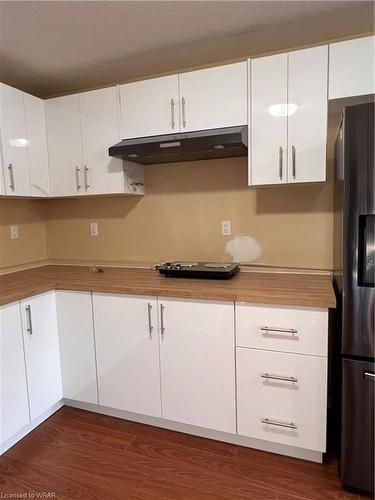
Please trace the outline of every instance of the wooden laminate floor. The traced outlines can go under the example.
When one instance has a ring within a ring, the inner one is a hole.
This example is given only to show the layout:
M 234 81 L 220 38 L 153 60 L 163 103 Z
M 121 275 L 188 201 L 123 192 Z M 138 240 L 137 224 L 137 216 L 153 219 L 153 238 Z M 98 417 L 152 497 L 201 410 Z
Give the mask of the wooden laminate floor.
M 23 498 L 36 498 L 44 492 L 56 495 L 56 499 L 98 499 L 102 500 L 151 499 L 171 498 L 176 499 L 229 499 L 286 500 L 309 499 L 319 500 L 334 499 L 361 499 L 359 495 L 341 489 L 335 461 L 322 465 L 280 456 L 122 420 L 72 408 L 63 407 L 0 458 L 0 498 L 17 498 L 6 494 L 24 494 Z

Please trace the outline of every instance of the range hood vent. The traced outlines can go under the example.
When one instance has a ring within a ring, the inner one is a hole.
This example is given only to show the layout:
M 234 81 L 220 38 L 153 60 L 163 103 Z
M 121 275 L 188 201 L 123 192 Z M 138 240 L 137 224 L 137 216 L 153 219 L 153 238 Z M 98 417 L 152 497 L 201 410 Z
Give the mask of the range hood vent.
M 109 148 L 109 155 L 113 157 L 119 158 L 141 164 L 154 164 L 200 160 L 247 156 L 248 152 L 248 135 L 247 126 L 240 126 L 200 131 L 130 139 L 126 139 L 119 143 Z

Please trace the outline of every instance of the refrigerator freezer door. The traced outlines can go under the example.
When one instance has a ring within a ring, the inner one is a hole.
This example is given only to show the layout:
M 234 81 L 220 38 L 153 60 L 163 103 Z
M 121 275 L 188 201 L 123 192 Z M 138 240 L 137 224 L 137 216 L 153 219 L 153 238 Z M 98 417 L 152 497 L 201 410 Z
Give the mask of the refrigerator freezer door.
M 355 488 L 369 492 L 373 491 L 374 487 L 374 391 L 375 385 L 374 376 L 375 364 L 371 363 L 348 359 L 343 359 L 342 424 L 341 465 L 341 478 L 344 486 Z
M 344 188 L 343 213 L 343 325 L 342 351 L 343 355 L 357 356 L 370 359 L 374 357 L 374 302 L 375 298 L 374 289 L 371 283 L 363 283 L 363 252 L 363 234 L 368 236 L 366 241 L 369 242 L 371 233 L 370 228 L 372 218 L 367 216 L 375 213 L 374 208 L 374 103 L 345 107 L 343 123 L 343 138 Z M 369 225 L 365 234 L 361 229 L 365 215 Z M 368 259 L 367 263 L 371 263 L 371 254 L 365 255 Z

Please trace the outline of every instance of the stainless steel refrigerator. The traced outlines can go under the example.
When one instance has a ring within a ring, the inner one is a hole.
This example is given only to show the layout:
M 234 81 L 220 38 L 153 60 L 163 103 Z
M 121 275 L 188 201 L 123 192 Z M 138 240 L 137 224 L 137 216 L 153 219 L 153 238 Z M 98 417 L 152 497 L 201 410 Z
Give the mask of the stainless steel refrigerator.
M 374 226 L 374 103 L 344 107 L 341 124 L 335 147 L 335 219 L 334 230 L 335 282 L 340 313 L 339 329 L 334 334 L 341 336 L 341 425 L 341 444 L 340 475 L 344 486 L 369 492 L 374 491 L 374 400 L 375 378 L 374 355 L 374 267 L 375 249 Z

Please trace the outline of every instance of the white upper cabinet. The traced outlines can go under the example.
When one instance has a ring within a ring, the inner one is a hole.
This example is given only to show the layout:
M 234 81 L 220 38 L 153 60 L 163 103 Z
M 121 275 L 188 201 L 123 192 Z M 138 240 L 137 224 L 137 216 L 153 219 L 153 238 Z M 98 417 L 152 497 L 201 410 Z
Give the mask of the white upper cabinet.
M 157 309 L 157 300 L 153 297 L 145 297 L 94 293 L 93 298 L 93 305 L 95 328 L 99 396 L 99 404 L 105 406 L 156 417 L 161 416 L 160 387 L 159 347 Z
M 98 404 L 96 365 L 91 292 L 56 291 L 56 300 L 59 334 L 62 380 L 64 397 L 70 399 L 89 403 Z
M 251 150 L 249 157 L 249 185 L 275 184 L 324 181 L 326 177 L 327 96 L 328 58 L 328 46 L 324 46 L 258 59 L 251 61 L 251 104 L 250 108 Z
M 23 92 L 1 83 L 1 92 L 0 125 L 3 160 L 5 187 L 5 195 L 27 196 L 31 195 L 29 166 L 25 119 L 24 106 L 24 99 Z
M 334 99 L 362 95 L 371 94 L 375 92 L 374 67 L 375 52 L 374 48 L 375 38 L 372 36 L 362 38 L 335 43 L 329 46 L 329 99 Z
M 124 161 L 108 156 L 109 147 L 120 141 L 120 114 L 119 91 L 118 86 L 104 89 L 52 99 L 46 101 L 47 133 L 52 196 L 76 196 L 94 194 L 133 193 L 143 193 L 143 167 L 137 165 L 129 175 L 124 171 Z
M 192 131 L 228 127 L 247 124 L 247 62 L 232 64 L 179 74 L 180 86 L 181 120 L 181 131 Z
M 327 46 L 313 48 L 289 53 L 288 76 L 288 103 L 291 108 L 288 119 L 288 183 L 326 181 L 326 154 L 327 120 L 328 50 Z
M 230 302 L 207 301 L 166 298 L 159 298 L 161 383 L 163 417 L 175 421 L 231 433 L 236 433 L 235 400 L 234 323 L 234 304 Z
M 126 84 L 120 86 L 121 106 L 122 139 L 168 134 L 179 131 L 180 127 L 178 74 L 159 78 Z
M 2 307 L 0 307 L 0 397 L 1 406 L 0 423 L 0 445 L 17 433 L 30 421 L 24 356 L 20 310 L 19 301 Z
M 31 195 L 39 197 L 48 197 L 50 192 L 48 159 L 46 133 L 45 112 L 45 101 L 29 94 L 24 93 L 24 103 L 26 130 L 26 134 L 28 142 L 28 150 L 31 186 Z
M 83 166 L 83 189 L 87 194 L 124 193 L 124 176 L 123 161 L 109 156 L 108 149 L 121 140 L 120 127 L 119 86 L 80 94 L 80 105 L 82 132 Z
M 285 111 L 287 100 L 287 81 L 288 77 L 287 70 L 287 53 L 273 56 L 256 59 L 251 61 L 250 82 L 251 97 L 250 108 L 250 131 L 251 135 L 249 161 L 249 185 L 278 184 L 287 182 L 287 117 Z
M 62 399 L 63 395 L 62 388 L 57 320 L 55 296 L 54 292 L 51 292 L 35 296 L 21 302 L 21 311 L 27 378 L 28 384 L 31 421 L 41 415 L 51 407 Z
M 121 85 L 122 133 L 122 138 L 132 138 L 225 127 L 247 124 L 247 62 L 233 64 L 190 72 L 178 75 L 174 75 Z
M 48 149 L 50 170 L 51 188 L 51 196 L 76 195 L 84 192 L 83 169 L 79 96 L 79 94 L 46 100 L 46 117 Z
M 49 196 L 49 176 L 44 104 L 43 100 L 1 83 L 1 130 L 3 165 L 5 185 L 4 194 L 8 195 L 44 197 Z

